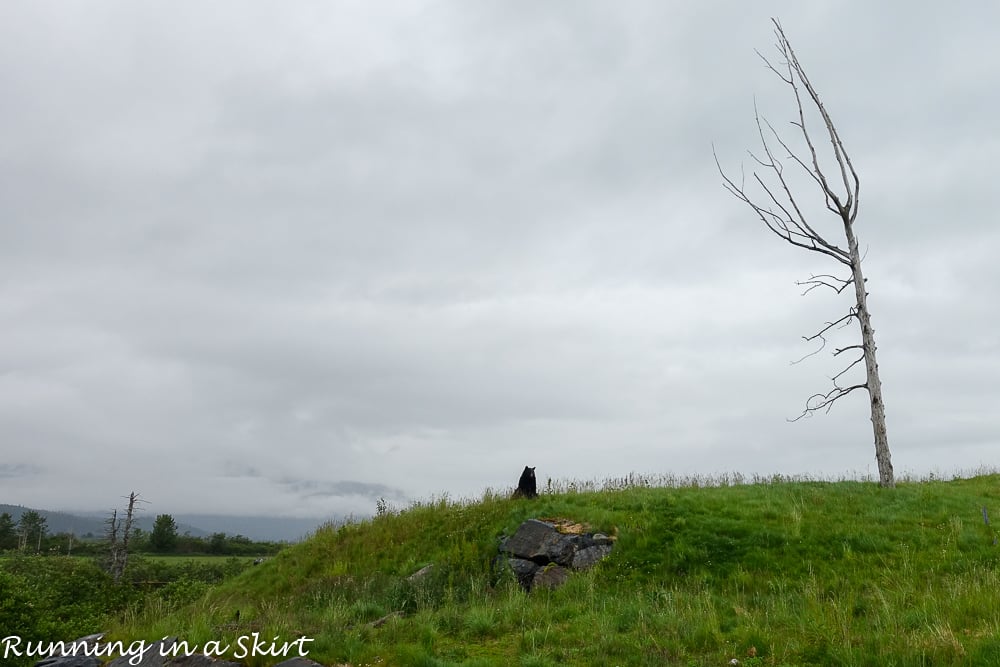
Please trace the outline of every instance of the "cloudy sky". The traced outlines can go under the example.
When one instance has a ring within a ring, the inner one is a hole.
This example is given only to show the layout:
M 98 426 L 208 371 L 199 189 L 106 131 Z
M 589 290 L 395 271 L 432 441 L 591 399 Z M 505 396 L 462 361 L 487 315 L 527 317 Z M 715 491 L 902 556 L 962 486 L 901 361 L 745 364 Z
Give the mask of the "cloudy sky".
M 827 414 L 790 424 L 811 392 L 826 391 L 840 364 L 827 351 L 791 366 L 814 348 L 801 339 L 847 311 L 850 297 L 817 292 L 803 298 L 796 280 L 835 269 L 824 257 L 785 246 L 723 188 L 711 152 L 735 175 L 755 145 L 754 104 L 784 132 L 793 113 L 793 99 L 753 52 L 774 53 L 770 16 L 778 16 L 835 120 L 862 179 L 858 233 L 864 249 L 896 473 L 947 473 L 997 464 L 1000 453 L 1000 266 L 996 166 L 1000 160 L 999 4 L 976 2 L 466 2 L 23 2 L 0 3 L 0 501 L 52 509 L 116 507 L 134 489 L 150 502 L 149 511 L 319 516 L 372 511 L 379 496 L 395 504 L 446 493 L 456 498 L 514 484 L 524 464 L 537 466 L 539 477 L 588 479 L 639 473 L 877 475 L 866 396 L 855 392 Z M 830 343 L 856 343 L 854 328 Z

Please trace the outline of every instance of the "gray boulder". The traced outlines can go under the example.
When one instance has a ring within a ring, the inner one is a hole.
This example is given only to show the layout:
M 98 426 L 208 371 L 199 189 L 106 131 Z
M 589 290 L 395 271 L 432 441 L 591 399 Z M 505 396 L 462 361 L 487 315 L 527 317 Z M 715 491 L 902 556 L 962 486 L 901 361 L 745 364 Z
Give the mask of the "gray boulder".
M 521 558 L 509 558 L 508 562 L 515 576 L 522 587 L 526 590 L 530 590 L 535 574 L 541 566 L 533 561 Z
M 519 583 L 527 591 L 539 586 L 546 588 L 555 588 L 564 583 L 571 571 L 588 569 L 612 552 L 614 540 L 603 534 L 563 534 L 553 524 L 531 518 L 520 525 L 514 535 L 500 540 L 499 549 L 501 556 L 505 556 Z
M 531 588 L 556 589 L 566 582 L 570 573 L 568 569 L 558 565 L 550 565 L 550 566 L 539 568 L 533 579 Z
M 553 562 L 563 565 L 570 565 L 575 547 L 570 536 L 561 534 L 550 524 L 535 519 L 531 519 L 521 524 L 515 534 L 503 544 L 502 550 L 515 557 L 530 560 L 541 565 Z
M 571 567 L 576 570 L 586 570 L 610 554 L 612 549 L 611 545 L 597 544 L 576 551 L 572 557 Z

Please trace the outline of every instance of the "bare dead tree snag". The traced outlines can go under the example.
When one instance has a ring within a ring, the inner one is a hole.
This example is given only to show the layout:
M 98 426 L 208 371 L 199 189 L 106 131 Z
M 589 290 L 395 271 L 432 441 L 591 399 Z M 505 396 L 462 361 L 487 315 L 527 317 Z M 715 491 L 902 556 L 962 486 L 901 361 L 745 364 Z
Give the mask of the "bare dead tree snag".
M 140 500 L 139 494 L 132 491 L 128 497 L 129 502 L 123 529 L 117 515 L 117 510 L 113 511 L 111 517 L 104 522 L 108 526 L 106 534 L 110 549 L 109 560 L 109 570 L 115 582 L 119 582 L 127 566 L 129 541 L 133 529 L 134 515 L 137 502 L 147 502 Z M 118 536 L 121 529 L 121 537 Z
M 139 495 L 133 491 L 129 496 L 129 500 L 124 528 L 121 543 L 121 555 L 119 563 L 119 569 L 116 574 L 115 581 L 119 580 L 127 566 L 129 552 L 128 550 L 130 538 L 132 534 L 134 518 L 134 512 L 136 503 L 139 499 Z
M 727 190 L 753 210 L 768 229 L 791 245 L 827 256 L 840 264 L 849 277 L 826 274 L 814 275 L 799 284 L 805 287 L 804 295 L 819 287 L 827 287 L 839 294 L 853 285 L 855 302 L 846 315 L 826 325 L 804 340 L 819 342 L 819 348 L 810 357 L 826 347 L 828 332 L 856 321 L 861 329 L 861 343 L 833 350 L 834 357 L 853 350 L 857 355 L 845 368 L 831 378 L 834 386 L 829 392 L 811 395 L 800 418 L 822 410 L 828 412 L 836 401 L 857 390 L 868 390 L 880 483 L 884 487 L 894 487 L 894 476 L 887 436 L 881 382 L 879 376 L 871 317 L 867 304 L 866 280 L 862 271 L 862 259 L 854 226 L 858 212 L 860 180 L 830 116 L 796 56 L 778 20 L 772 19 L 782 61 L 775 65 L 758 52 L 767 67 L 792 89 L 797 108 L 797 118 L 791 122 L 805 143 L 800 155 L 793 151 L 774 127 L 755 110 L 755 117 L 763 153 L 750 155 L 756 165 L 750 186 L 756 191 L 752 198 L 744 174 L 739 183 L 727 176 L 716 157 L 716 163 Z M 826 210 L 838 218 L 843 230 L 846 248 L 834 243 L 825 232 L 821 234 L 803 212 L 785 169 L 789 166 L 798 173 L 804 173 L 821 192 Z M 835 164 L 820 164 L 820 156 L 806 120 L 808 106 L 810 115 L 817 112 L 830 143 Z M 847 385 L 841 383 L 842 376 L 863 361 L 866 369 L 865 382 Z
M 109 554 L 108 571 L 114 576 L 119 570 L 118 564 L 120 557 L 120 545 L 118 536 L 120 528 L 120 522 L 117 517 L 117 510 L 113 510 L 111 516 L 105 521 L 106 529 L 105 537 L 109 544 Z M 115 578 L 116 583 L 118 578 Z

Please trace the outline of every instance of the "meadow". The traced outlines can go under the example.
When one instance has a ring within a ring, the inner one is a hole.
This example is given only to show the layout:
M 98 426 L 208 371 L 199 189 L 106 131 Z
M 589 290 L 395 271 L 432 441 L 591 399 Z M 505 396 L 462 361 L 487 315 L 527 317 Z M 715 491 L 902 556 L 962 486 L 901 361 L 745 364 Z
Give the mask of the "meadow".
M 151 562 L 167 565 L 180 565 L 188 563 L 205 564 L 214 564 L 223 563 L 229 561 L 246 564 L 251 564 L 258 558 L 254 556 L 232 556 L 177 554 L 143 554 L 143 558 Z
M 204 591 L 199 597 L 170 600 L 153 597 L 129 608 L 111 628 L 114 637 L 134 639 L 179 635 L 194 644 L 215 641 L 231 642 L 252 633 L 283 642 L 308 636 L 309 657 L 324 664 L 375 665 L 706 665 L 899 665 L 1000 665 L 1000 545 L 990 517 L 1000 518 L 1000 475 L 988 474 L 965 479 L 904 481 L 890 490 L 869 481 L 825 481 L 728 477 L 701 479 L 632 477 L 624 480 L 550 485 L 536 500 L 513 499 L 491 491 L 475 501 L 437 498 L 398 510 L 380 502 L 375 518 L 321 529 L 311 538 Z M 529 517 L 569 518 L 618 538 L 611 556 L 589 572 L 574 574 L 562 589 L 522 592 L 511 575 L 491 567 L 500 538 Z M 407 576 L 433 562 L 432 575 L 413 583 Z M 279 659 L 260 656 L 243 659 L 254 667 L 276 664 Z

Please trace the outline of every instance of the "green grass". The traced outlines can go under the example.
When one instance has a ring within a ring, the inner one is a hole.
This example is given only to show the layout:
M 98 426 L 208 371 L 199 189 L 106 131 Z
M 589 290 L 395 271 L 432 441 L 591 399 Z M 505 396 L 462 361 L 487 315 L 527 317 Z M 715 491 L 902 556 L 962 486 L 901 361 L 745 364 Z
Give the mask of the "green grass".
M 251 563 L 258 557 L 250 556 L 209 555 L 141 554 L 142 558 L 152 562 L 173 565 L 184 563 L 221 563 L 233 559 L 242 563 Z
M 379 665 L 725 665 L 735 657 L 744 665 L 1000 665 L 1000 548 L 994 528 L 983 524 L 982 506 L 1000 521 L 1000 475 L 983 475 L 965 480 L 904 482 L 891 491 L 869 482 L 754 480 L 619 480 L 602 489 L 592 483 L 552 487 L 535 501 L 511 500 L 489 492 L 477 502 L 429 501 L 364 522 L 319 530 L 314 537 L 214 588 L 184 607 L 155 602 L 128 614 L 112 634 L 124 640 L 178 635 L 197 645 L 214 639 L 230 643 L 253 632 L 284 642 L 308 636 L 309 657 L 324 664 Z M 494 578 L 489 571 L 499 535 L 511 533 L 525 518 L 568 517 L 619 538 L 611 556 L 590 572 L 575 574 L 562 589 L 524 594 L 509 577 Z M 418 584 L 405 578 L 428 562 L 437 568 Z M 275 664 L 280 658 L 256 656 L 242 659 L 255 667 Z M 400 611 L 377 628 L 371 622 Z

